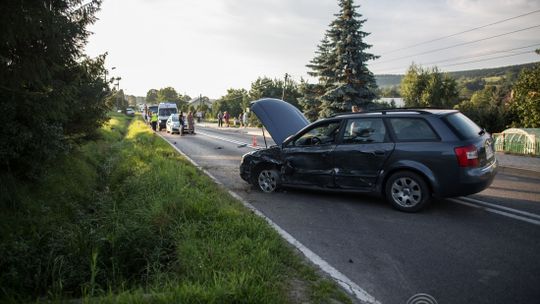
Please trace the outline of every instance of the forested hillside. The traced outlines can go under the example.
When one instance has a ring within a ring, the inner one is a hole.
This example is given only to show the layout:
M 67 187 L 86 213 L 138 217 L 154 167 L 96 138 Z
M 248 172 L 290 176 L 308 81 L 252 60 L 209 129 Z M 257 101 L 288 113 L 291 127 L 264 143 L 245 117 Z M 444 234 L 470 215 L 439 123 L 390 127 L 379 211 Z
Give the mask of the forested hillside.
M 516 65 L 484 69 L 480 69 L 460 71 L 451 72 L 447 73 L 452 77 L 456 79 L 463 78 L 483 78 L 498 77 L 512 74 L 514 77 L 518 75 L 521 70 L 525 68 L 529 68 L 533 67 L 535 63 L 530 63 L 526 64 Z M 399 86 L 404 75 L 384 74 L 379 75 L 375 75 L 375 77 L 377 84 L 380 88 L 385 88 L 395 86 Z

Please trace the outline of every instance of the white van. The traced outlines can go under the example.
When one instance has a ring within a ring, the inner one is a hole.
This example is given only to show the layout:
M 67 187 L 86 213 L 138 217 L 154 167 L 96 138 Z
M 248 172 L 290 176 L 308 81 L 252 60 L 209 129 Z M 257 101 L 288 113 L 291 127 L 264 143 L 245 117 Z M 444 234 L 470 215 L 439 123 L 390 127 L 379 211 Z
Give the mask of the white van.
M 167 126 L 166 125 L 167 120 L 171 114 L 175 114 L 178 113 L 178 109 L 176 104 L 174 103 L 159 103 L 158 108 L 158 115 L 159 123 L 158 130 L 160 131 Z

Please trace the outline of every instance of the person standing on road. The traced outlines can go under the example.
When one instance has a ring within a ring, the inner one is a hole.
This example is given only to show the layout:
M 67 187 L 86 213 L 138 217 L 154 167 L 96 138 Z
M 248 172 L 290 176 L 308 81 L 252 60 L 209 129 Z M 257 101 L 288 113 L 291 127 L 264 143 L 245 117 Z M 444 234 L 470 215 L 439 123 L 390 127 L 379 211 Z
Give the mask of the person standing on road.
M 158 117 L 157 113 L 152 113 L 151 120 L 151 124 L 153 131 L 156 131 L 158 119 Z
M 241 112 L 238 116 L 238 122 L 239 120 L 240 127 L 241 127 L 245 126 L 243 124 L 243 112 Z
M 244 112 L 242 116 L 243 127 L 246 128 L 248 125 L 248 113 L 246 112 Z
M 188 128 L 188 132 L 192 134 L 194 134 L 194 118 L 192 112 L 190 111 L 187 116 Z
M 230 126 L 229 121 L 230 116 L 229 115 L 228 111 L 225 111 L 223 115 L 223 120 L 224 118 L 226 127 L 229 127 Z
M 179 132 L 180 136 L 183 136 L 184 128 L 184 122 L 183 113 L 181 110 L 178 117 L 179 121 Z
M 217 116 L 218 122 L 218 127 L 222 127 L 223 123 L 223 115 L 221 111 L 220 110 Z

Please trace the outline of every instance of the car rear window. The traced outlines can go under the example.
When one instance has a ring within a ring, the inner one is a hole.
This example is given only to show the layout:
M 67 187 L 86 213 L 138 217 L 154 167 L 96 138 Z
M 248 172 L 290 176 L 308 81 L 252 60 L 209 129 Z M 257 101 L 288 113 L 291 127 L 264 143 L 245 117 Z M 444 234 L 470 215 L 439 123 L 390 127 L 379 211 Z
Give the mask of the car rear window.
M 424 119 L 416 118 L 391 118 L 390 123 L 393 129 L 395 134 L 398 141 L 437 141 L 440 139 L 437 135 L 429 125 Z
M 482 130 L 479 126 L 466 116 L 458 112 L 459 113 L 452 114 L 445 117 L 446 122 L 457 132 L 459 137 L 463 139 L 472 139 L 476 138 L 481 134 Z

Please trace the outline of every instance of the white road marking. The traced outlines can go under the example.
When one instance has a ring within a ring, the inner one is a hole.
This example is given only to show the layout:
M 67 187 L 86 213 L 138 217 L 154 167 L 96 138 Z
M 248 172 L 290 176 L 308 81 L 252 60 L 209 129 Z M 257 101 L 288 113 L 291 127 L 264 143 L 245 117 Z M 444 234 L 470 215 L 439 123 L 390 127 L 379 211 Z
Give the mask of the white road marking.
M 226 190 L 232 196 L 241 202 L 244 206 L 263 219 L 281 236 L 288 242 L 303 253 L 307 259 L 317 266 L 335 280 L 340 286 L 353 295 L 359 300 L 365 303 L 378 304 L 382 304 L 380 302 L 350 279 L 319 256 L 301 243 L 286 231 L 261 212 L 235 192 L 226 188 L 220 181 L 209 172 L 198 164 L 176 146 L 158 132 L 156 133 L 196 167 L 212 179 L 217 184 Z M 215 138 L 215 136 L 209 136 Z
M 198 131 L 197 133 L 208 137 L 224 141 L 232 143 L 246 147 L 256 150 L 263 148 L 261 147 L 254 147 L 247 143 L 231 139 L 219 136 L 209 134 L 204 132 Z
M 451 198 L 447 200 L 449 200 L 453 202 L 471 207 L 481 209 L 485 211 L 497 214 L 511 218 L 526 222 L 537 225 L 540 225 L 540 221 L 522 216 L 496 209 L 468 202 L 457 199 Z M 512 210 L 519 211 L 519 210 L 512 209 Z M 496 208 L 500 207 L 502 206 L 496 206 L 498 207 Z M 510 209 L 512 208 L 507 208 Z
M 540 215 L 535 214 L 528 212 L 515 209 L 495 204 L 482 201 L 477 199 L 466 197 L 459 197 L 459 199 L 467 201 L 473 203 L 475 203 L 495 208 L 508 211 L 511 212 L 538 219 L 540 219 Z

